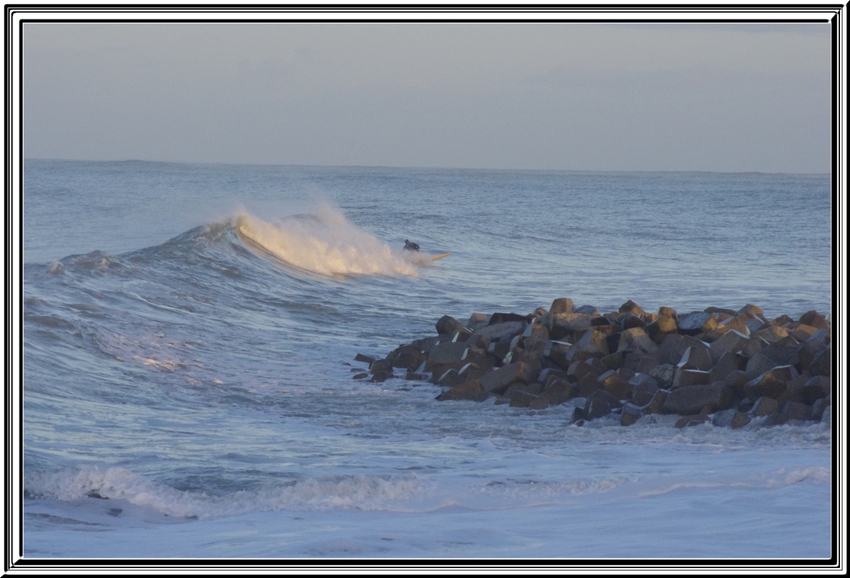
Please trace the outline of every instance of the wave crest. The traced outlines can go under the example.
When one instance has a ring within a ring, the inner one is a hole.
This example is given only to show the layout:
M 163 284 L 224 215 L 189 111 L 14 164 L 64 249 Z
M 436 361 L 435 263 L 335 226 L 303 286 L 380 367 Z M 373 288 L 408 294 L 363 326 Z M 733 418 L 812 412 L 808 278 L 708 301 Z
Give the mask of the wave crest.
M 395 251 L 372 235 L 351 224 L 339 210 L 324 204 L 315 215 L 296 215 L 274 224 L 245 212 L 237 214 L 235 228 L 237 233 L 246 244 L 288 265 L 301 270 L 325 276 L 338 277 L 357 275 L 418 276 L 418 271 L 415 262 L 405 256 L 401 250 Z

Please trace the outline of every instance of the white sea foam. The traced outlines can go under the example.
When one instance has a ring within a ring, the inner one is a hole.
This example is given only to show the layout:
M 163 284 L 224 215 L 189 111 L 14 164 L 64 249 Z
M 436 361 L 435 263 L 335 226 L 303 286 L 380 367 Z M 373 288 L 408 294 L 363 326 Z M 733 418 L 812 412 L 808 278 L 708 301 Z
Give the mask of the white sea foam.
M 323 203 L 315 215 L 298 215 L 274 224 L 246 212 L 239 213 L 236 218 L 236 231 L 252 245 L 282 262 L 298 269 L 325 276 L 368 275 L 415 276 L 419 273 L 414 262 L 400 251 L 395 251 L 372 235 L 360 229 L 348 221 L 339 209 Z

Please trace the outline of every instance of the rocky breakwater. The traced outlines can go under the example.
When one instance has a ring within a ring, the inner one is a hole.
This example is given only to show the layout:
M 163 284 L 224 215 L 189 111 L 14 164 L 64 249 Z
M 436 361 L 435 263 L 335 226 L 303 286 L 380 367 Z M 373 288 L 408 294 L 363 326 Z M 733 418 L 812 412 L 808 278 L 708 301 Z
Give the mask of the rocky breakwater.
M 614 415 L 624 427 L 653 414 L 678 415 L 677 428 L 709 422 L 717 426 L 737 428 L 753 423 L 764 425 L 830 420 L 831 408 L 831 325 L 824 316 L 812 310 L 796 320 L 784 315 L 768 321 L 759 307 L 749 304 L 737 311 L 715 307 L 683 314 L 665 306 L 650 314 L 630 300 L 617 311 L 603 314 L 590 305 L 577 308 L 569 298 L 558 298 L 549 309 L 539 308 L 528 316 L 514 313 L 473 314 L 465 324 L 447 315 L 436 321 L 437 335 L 402 345 L 381 360 L 358 354 L 355 361 L 368 363 L 368 371 L 354 377 L 379 382 L 392 378 L 427 381 L 444 388 L 436 400 L 487 400 L 537 410 L 571 401 L 573 424 Z

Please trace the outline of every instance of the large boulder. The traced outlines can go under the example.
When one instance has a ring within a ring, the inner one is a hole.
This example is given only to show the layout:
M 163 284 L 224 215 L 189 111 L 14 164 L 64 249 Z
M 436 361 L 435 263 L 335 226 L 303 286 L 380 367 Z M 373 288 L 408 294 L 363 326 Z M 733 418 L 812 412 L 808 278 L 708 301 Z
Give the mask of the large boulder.
M 712 419 L 712 424 L 717 427 L 728 427 L 734 429 L 742 427 L 750 423 L 751 419 L 747 414 L 741 412 L 734 408 L 729 408 L 715 413 Z
M 549 405 L 557 405 L 565 402 L 574 397 L 575 397 L 577 389 L 576 386 L 561 378 L 554 376 L 552 379 L 548 380 L 541 395 L 547 401 Z
M 655 343 L 660 345 L 667 336 L 668 335 L 676 333 L 678 329 L 676 321 L 672 315 L 666 314 L 659 314 L 657 318 L 646 326 L 646 332 Z
M 732 400 L 729 390 L 721 383 L 695 385 L 682 387 L 672 390 L 667 397 L 662 408 L 662 413 L 686 415 L 698 413 L 708 406 L 708 413 L 712 413 L 718 410 L 727 409 Z
M 555 340 L 559 340 L 568 337 L 573 338 L 576 333 L 582 332 L 590 327 L 592 316 L 584 313 L 571 312 L 569 313 L 558 313 L 550 315 L 550 325 L 549 327 L 551 338 Z
M 737 330 L 729 330 L 712 342 L 709 347 L 713 358 L 717 360 L 725 353 L 729 352 L 734 353 L 739 353 L 743 351 L 750 338 Z
M 583 409 L 583 414 L 585 419 L 596 419 L 609 414 L 613 409 L 621 406 L 620 401 L 606 391 L 601 389 L 592 393 L 587 399 Z
M 576 351 L 582 353 L 581 357 L 585 359 L 592 357 L 603 357 L 609 354 L 610 350 L 607 339 L 605 334 L 595 329 L 586 330 L 575 346 Z
M 428 359 L 431 364 L 445 364 L 460 361 L 464 359 L 470 346 L 464 342 L 445 342 L 435 345 L 428 353 Z
M 523 333 L 527 324 L 527 321 L 508 321 L 500 323 L 492 324 L 475 330 L 471 337 L 483 335 L 489 338 L 491 342 L 510 341 L 514 337 Z
M 646 354 L 658 351 L 658 346 L 647 334 L 643 328 L 635 327 L 621 331 L 619 342 L 616 351 L 635 350 Z
M 550 337 L 548 327 L 538 323 L 528 324 L 522 335 L 524 347 L 529 350 L 535 350 L 542 351 L 545 347 Z
M 681 334 L 693 336 L 710 331 L 716 328 L 718 323 L 713 314 L 704 312 L 695 312 L 686 315 L 680 318 L 678 324 L 678 330 Z
M 439 401 L 454 400 L 462 400 L 483 401 L 489 396 L 478 381 L 474 380 L 462 383 L 442 393 L 435 398 Z
M 443 335 L 452 335 L 456 332 L 462 330 L 469 331 L 459 321 L 448 315 L 444 315 L 435 324 L 438 334 Z
M 556 298 L 552 303 L 548 311 L 552 314 L 566 313 L 570 313 L 574 312 L 575 308 L 574 302 L 568 298 Z
M 688 347 L 683 354 L 677 365 L 681 370 L 692 369 L 703 371 L 709 371 L 713 365 L 711 356 L 707 348 L 699 347 Z
M 631 399 L 632 387 L 630 383 L 614 370 L 610 370 L 599 376 L 598 380 L 601 388 L 612 395 L 616 400 L 624 400 Z
M 486 392 L 501 395 L 513 382 L 531 383 L 535 377 L 531 367 L 522 362 L 508 364 L 489 373 L 482 377 L 479 381 Z

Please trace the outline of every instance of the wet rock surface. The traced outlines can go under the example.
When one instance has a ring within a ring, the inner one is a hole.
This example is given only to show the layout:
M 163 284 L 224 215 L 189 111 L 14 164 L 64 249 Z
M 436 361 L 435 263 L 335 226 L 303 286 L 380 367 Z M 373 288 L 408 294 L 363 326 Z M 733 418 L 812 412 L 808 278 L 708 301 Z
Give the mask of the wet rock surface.
M 430 382 L 443 388 L 436 401 L 493 402 L 532 412 L 567 403 L 575 406 L 570 421 L 576 425 L 611 416 L 628 427 L 653 414 L 677 415 L 676 428 L 705 424 L 736 429 L 829 420 L 833 385 L 831 325 L 826 316 L 811 310 L 795 320 L 787 315 L 767 320 L 761 308 L 749 303 L 737 310 L 717 307 L 682 314 L 666 306 L 651 314 L 629 299 L 616 312 L 602 313 L 591 305 L 576 307 L 571 298 L 555 298 L 548 310 L 539 306 L 531 315 L 511 312 L 473 313 L 465 323 L 445 314 L 435 324 L 436 334 L 401 345 L 382 360 L 358 353 L 354 360 L 368 367 L 353 377 L 374 382 L 399 379 Z

